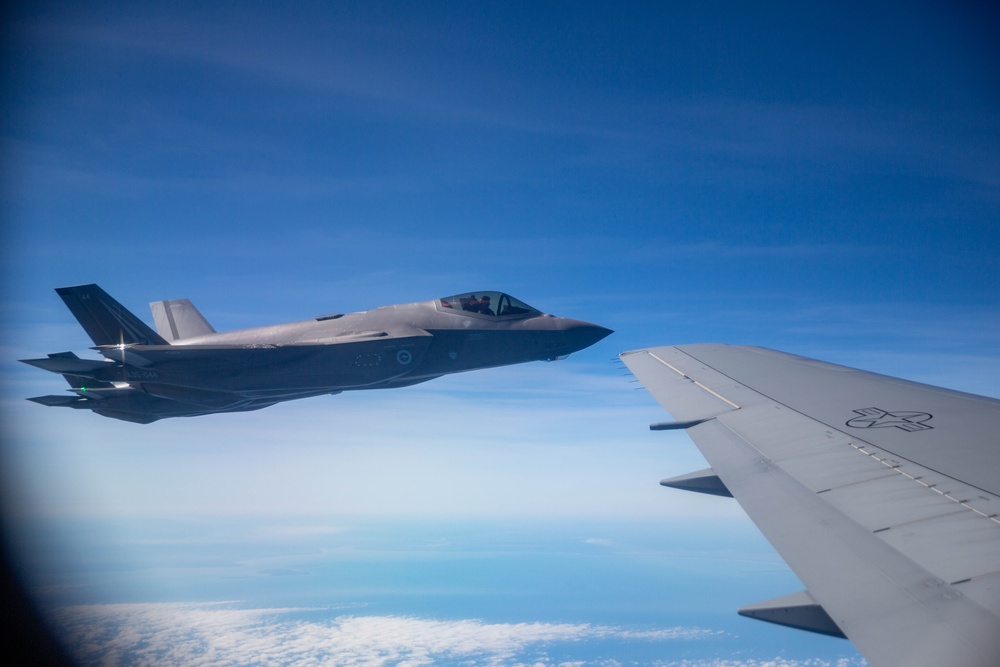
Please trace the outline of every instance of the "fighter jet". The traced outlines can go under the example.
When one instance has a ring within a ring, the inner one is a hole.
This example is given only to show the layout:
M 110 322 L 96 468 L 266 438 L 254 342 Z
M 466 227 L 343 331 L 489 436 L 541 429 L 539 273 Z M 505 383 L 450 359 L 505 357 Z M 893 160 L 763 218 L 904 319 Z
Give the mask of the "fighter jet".
M 70 394 L 42 396 L 28 399 L 44 405 L 88 409 L 103 416 L 138 423 L 149 423 L 163 418 L 256 410 L 285 401 L 352 390 L 406 387 L 452 373 L 540 360 L 552 361 L 586 348 L 613 332 L 591 323 L 546 314 L 505 293 L 484 291 L 407 304 L 386 306 L 363 312 L 326 314 L 303 321 L 218 333 L 188 299 L 151 302 L 156 332 L 95 284 L 55 289 L 105 358 L 84 359 L 68 351 L 22 362 L 63 375 L 70 385 Z

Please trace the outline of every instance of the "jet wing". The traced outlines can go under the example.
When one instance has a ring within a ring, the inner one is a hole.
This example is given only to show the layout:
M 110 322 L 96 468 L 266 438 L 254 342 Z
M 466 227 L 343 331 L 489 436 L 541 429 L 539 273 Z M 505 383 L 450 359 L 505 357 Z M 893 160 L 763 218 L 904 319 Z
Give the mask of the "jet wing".
M 711 466 L 711 470 L 662 482 L 667 485 L 734 497 L 808 589 L 739 610 L 742 615 L 849 638 L 874 667 L 893 665 L 987 667 L 1000 662 L 1000 401 L 888 377 L 765 349 L 719 345 L 688 345 L 637 350 L 620 355 L 627 367 L 677 421 L 650 427 L 656 429 L 685 428 Z

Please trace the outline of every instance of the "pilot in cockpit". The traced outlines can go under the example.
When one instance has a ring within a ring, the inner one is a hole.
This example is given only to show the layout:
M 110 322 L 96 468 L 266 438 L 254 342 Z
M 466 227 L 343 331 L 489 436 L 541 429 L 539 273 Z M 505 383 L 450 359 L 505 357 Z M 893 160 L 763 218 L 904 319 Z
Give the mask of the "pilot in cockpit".
M 488 292 L 479 297 L 474 292 L 440 299 L 440 307 L 444 309 L 459 309 L 467 313 L 472 313 L 501 318 L 509 318 L 516 316 L 530 317 L 541 313 L 526 304 L 504 293 L 496 292 Z M 494 296 L 497 300 L 494 307 Z
M 495 315 L 494 311 L 490 308 L 491 303 L 491 299 L 488 295 L 484 295 L 479 302 L 479 307 L 478 311 L 482 314 L 491 316 Z

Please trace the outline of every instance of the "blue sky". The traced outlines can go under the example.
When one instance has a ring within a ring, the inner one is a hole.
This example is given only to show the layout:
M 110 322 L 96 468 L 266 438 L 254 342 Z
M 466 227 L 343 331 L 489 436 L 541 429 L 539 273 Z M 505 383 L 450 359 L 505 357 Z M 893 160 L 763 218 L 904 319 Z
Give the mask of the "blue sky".
M 180 599 L 169 591 L 216 590 L 205 583 L 233 573 L 156 561 L 128 544 L 179 543 L 179 554 L 222 547 L 210 537 L 226 524 L 238 535 L 218 562 L 249 562 L 263 526 L 315 526 L 318 535 L 340 535 L 405 520 L 433 526 L 515 521 L 524 526 L 525 560 L 502 560 L 533 571 L 550 521 L 584 522 L 567 543 L 605 546 L 619 556 L 593 562 L 594 578 L 672 573 L 672 557 L 754 553 L 749 571 L 728 563 L 734 591 L 707 596 L 720 614 L 689 622 L 669 608 L 660 626 L 652 615 L 632 615 L 610 585 L 582 604 L 535 614 L 529 601 L 502 618 L 484 606 L 417 609 L 385 602 L 373 619 L 409 614 L 421 622 L 558 623 L 736 632 L 742 643 L 689 655 L 693 665 L 784 658 L 791 664 L 853 656 L 848 646 L 730 617 L 734 607 L 789 592 L 795 581 L 731 502 L 661 489 L 656 480 L 704 466 L 684 435 L 647 432 L 664 414 L 611 360 L 620 351 L 643 346 L 712 341 L 761 345 L 977 393 L 1000 396 L 1000 54 L 993 35 L 997 14 L 971 3 L 946 7 L 928 3 L 695 3 L 296 3 L 38 3 L 8 10 L 4 47 L 2 340 L 5 512 L 9 522 L 51 526 L 52 536 L 24 544 L 55 544 L 56 563 L 32 577 L 41 591 L 72 583 L 81 552 L 112 560 L 115 550 L 88 550 L 84 526 L 106 537 L 132 569 L 169 582 L 124 596 L 122 580 L 88 580 L 82 598 L 45 597 L 55 604 L 218 604 L 233 596 Z M 62 390 L 57 378 L 13 361 L 70 349 L 86 355 L 90 342 L 51 289 L 95 281 L 148 322 L 150 300 L 189 297 L 219 331 L 488 289 L 504 290 L 540 309 L 613 327 L 615 335 L 563 362 L 469 373 L 402 390 L 310 399 L 251 413 L 132 425 L 22 400 Z M 299 544 L 290 535 L 265 531 L 277 551 L 360 549 L 364 541 Z M 646 546 L 641 566 L 622 544 L 668 525 L 676 539 Z M 404 579 L 422 580 L 426 553 L 398 547 Z M 278 587 L 246 588 L 255 609 L 272 609 Z M 496 649 L 497 664 L 549 659 Z M 329 604 L 373 604 L 373 596 L 331 594 Z M 760 562 L 776 574 L 772 587 L 753 584 Z M 723 526 L 709 548 L 692 526 Z M 620 615 L 582 612 L 589 605 L 618 609 Z M 553 584 L 550 596 L 575 601 L 568 591 Z M 619 521 L 633 533 L 606 537 Z

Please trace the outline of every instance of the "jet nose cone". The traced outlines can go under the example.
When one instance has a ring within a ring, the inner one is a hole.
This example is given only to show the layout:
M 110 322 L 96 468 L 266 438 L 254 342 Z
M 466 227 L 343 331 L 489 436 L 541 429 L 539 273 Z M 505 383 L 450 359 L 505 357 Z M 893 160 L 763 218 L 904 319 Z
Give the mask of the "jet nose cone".
M 567 320 L 564 332 L 567 346 L 571 352 L 575 352 L 587 348 L 603 339 L 613 333 L 613 331 L 604 327 L 584 321 L 572 320 Z

